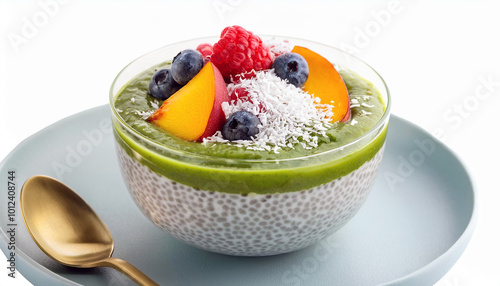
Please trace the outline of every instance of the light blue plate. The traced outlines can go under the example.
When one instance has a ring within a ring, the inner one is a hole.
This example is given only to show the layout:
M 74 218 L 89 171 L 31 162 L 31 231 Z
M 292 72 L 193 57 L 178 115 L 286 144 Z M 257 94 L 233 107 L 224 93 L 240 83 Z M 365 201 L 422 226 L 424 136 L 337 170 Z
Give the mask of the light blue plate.
M 122 180 L 116 157 L 110 125 L 108 106 L 101 106 L 67 118 L 33 135 L 19 145 L 0 165 L 0 185 L 2 190 L 0 198 L 1 248 L 7 255 L 7 191 L 7 171 L 16 171 L 17 198 L 23 182 L 32 175 L 42 174 L 58 178 L 81 195 L 109 226 L 115 240 L 115 256 L 131 263 L 162 285 L 418 285 L 431 285 L 440 279 L 452 266 L 463 252 L 471 237 L 476 220 L 476 196 L 471 178 L 461 162 L 451 151 L 420 128 L 395 116 L 391 117 L 385 155 L 373 189 L 366 203 L 352 221 L 332 236 L 306 249 L 288 254 L 269 257 L 250 258 L 225 256 L 197 249 L 176 240 L 153 225 L 134 204 Z M 107 268 L 91 269 L 78 269 L 62 266 L 47 257 L 36 245 L 25 228 L 17 203 L 15 223 L 17 223 L 15 240 L 17 269 L 34 285 L 135 285 L 118 271 Z

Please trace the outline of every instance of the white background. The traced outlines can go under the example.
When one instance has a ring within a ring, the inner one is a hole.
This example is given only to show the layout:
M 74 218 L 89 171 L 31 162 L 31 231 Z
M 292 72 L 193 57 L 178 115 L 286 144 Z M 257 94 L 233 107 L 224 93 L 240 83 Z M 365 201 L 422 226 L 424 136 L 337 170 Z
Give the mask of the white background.
M 114 77 L 128 62 L 149 51 L 170 43 L 202 36 L 218 35 L 225 26 L 238 24 L 256 33 L 292 36 L 346 48 L 372 65 L 385 78 L 393 96 L 393 113 L 409 120 L 436 135 L 462 158 L 475 180 L 479 196 L 479 221 L 471 243 L 456 265 L 437 285 L 500 285 L 500 199 L 498 183 L 499 167 L 493 162 L 500 161 L 499 143 L 500 47 L 500 2 L 486 1 L 319 1 L 268 1 L 234 0 L 182 1 L 74 1 L 68 0 L 0 1 L 0 159 L 4 158 L 22 140 L 46 126 L 75 113 L 107 103 L 109 87 Z M 20 275 L 15 279 L 7 278 L 6 261 L 0 257 L 0 285 L 31 285 Z

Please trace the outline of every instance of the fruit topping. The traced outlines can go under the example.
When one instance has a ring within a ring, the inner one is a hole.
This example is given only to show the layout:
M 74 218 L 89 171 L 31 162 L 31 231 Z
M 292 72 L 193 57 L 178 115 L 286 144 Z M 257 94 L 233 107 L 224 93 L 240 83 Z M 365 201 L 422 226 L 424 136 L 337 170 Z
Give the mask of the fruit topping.
M 185 85 L 200 71 L 203 66 L 204 62 L 203 57 L 201 53 L 195 50 L 187 49 L 182 51 L 174 57 L 172 64 L 171 69 L 172 76 L 175 81 L 181 85 Z
M 238 88 L 233 89 L 230 95 L 230 100 L 233 101 L 239 100 L 244 101 L 250 101 L 251 99 L 248 94 L 248 92 L 246 89 L 241 87 L 236 87 Z
M 148 93 L 155 98 L 161 100 L 165 100 L 180 89 L 182 86 L 177 83 L 172 77 L 171 70 L 167 69 L 161 69 L 154 73 L 152 77 L 149 85 L 149 89 Z
M 317 108 L 330 110 L 333 114 L 330 121 L 335 122 L 344 120 L 344 122 L 349 109 L 349 98 L 347 89 L 340 75 L 331 62 L 322 56 L 304 47 L 296 46 L 292 49 L 292 52 L 299 54 L 307 61 L 309 69 L 309 75 L 302 88 L 305 91 L 313 95 L 321 100 Z
M 224 80 L 216 67 L 209 62 L 202 68 L 196 76 L 192 79 L 181 89 L 162 103 L 164 104 L 149 117 L 149 121 L 155 125 L 182 139 L 190 141 L 196 141 L 212 135 L 217 131 L 221 129 L 225 122 L 226 118 L 221 106 L 225 102 L 229 102 L 229 97 Z
M 227 118 L 239 111 L 244 110 L 257 116 L 260 122 L 259 131 L 251 140 L 241 140 L 230 144 L 250 150 L 264 150 L 277 153 L 286 148 L 294 148 L 298 146 L 305 149 L 317 148 L 320 137 L 327 137 L 326 132 L 332 125 L 328 116 L 331 112 L 326 112 L 316 107 L 316 103 L 319 99 L 288 83 L 277 76 L 270 70 L 256 72 L 254 77 L 229 84 L 227 88 L 230 92 L 246 90 L 247 96 L 242 92 L 241 98 L 238 92 L 237 99 L 222 104 L 222 108 Z M 212 142 L 228 143 L 228 139 L 221 132 L 218 132 L 202 141 L 207 143 Z
M 351 118 L 351 109 L 349 105 L 349 109 L 348 107 L 347 112 L 342 120 L 339 121 L 341 122 L 346 122 L 350 120 Z M 350 106 L 350 103 L 349 104 Z
M 223 29 L 219 41 L 213 45 L 206 43 L 199 44 L 195 49 L 185 49 L 175 56 L 170 69 L 162 69 L 155 73 L 150 81 L 149 92 L 156 99 L 164 100 L 163 105 L 155 110 L 148 118 L 151 123 L 184 140 L 210 142 L 226 142 L 254 150 L 265 150 L 277 152 L 283 148 L 294 148 L 299 145 L 305 149 L 318 147 L 319 137 L 327 137 L 326 132 L 336 122 L 347 122 L 351 116 L 348 91 L 340 75 L 331 62 L 322 56 L 304 47 L 294 46 L 286 40 L 272 39 L 264 44 L 261 38 L 239 26 L 230 26 Z
M 211 44 L 207 43 L 203 43 L 199 45 L 198 45 L 196 49 L 198 51 L 202 54 L 203 58 L 207 58 L 211 56 L 213 52 L 213 47 Z
M 239 140 L 251 140 L 259 131 L 260 120 L 253 114 L 245 110 L 241 110 L 234 113 L 229 117 L 227 121 L 224 125 L 222 131 L 222 135 L 224 139 L 232 141 Z
M 297 87 L 302 87 L 306 81 L 309 74 L 309 70 L 308 65 L 305 59 L 300 55 L 296 53 L 290 52 L 291 53 L 280 54 L 274 61 L 272 67 L 277 76 L 287 81 L 291 84 Z
M 270 68 L 272 64 L 272 56 L 267 46 L 262 42 L 261 38 L 239 26 L 231 26 L 225 28 L 221 34 L 220 40 L 214 44 L 211 59 L 212 63 L 219 68 L 226 82 L 230 82 L 233 78 L 238 77 L 248 78 L 252 76 L 255 71 L 265 70 Z
M 269 39 L 267 39 L 265 43 L 269 48 L 271 54 L 274 59 L 280 55 L 286 53 L 290 52 L 293 47 L 288 40 L 279 39 L 273 38 Z
M 243 88 L 244 87 L 239 87 L 236 85 L 231 85 L 228 90 L 230 94 L 230 102 L 233 103 L 241 102 L 242 103 L 248 102 L 249 104 L 247 105 L 251 108 L 254 108 L 256 113 L 266 112 L 265 111 L 265 109 L 260 101 L 257 105 L 257 108 L 255 108 L 255 103 L 253 99 L 253 98 L 257 98 L 256 96 L 252 96 L 247 89 Z

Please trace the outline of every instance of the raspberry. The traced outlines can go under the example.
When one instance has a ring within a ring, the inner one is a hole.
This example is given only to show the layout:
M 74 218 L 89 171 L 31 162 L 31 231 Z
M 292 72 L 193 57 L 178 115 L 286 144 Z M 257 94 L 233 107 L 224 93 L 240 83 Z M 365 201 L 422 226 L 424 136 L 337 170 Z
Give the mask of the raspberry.
M 239 87 L 237 87 L 232 91 L 230 95 L 230 99 L 231 101 L 239 99 L 243 101 L 251 101 L 251 98 L 249 98 L 248 92 L 245 88 Z
M 213 53 L 211 57 L 211 61 L 220 71 L 226 81 L 229 82 L 238 75 L 248 79 L 254 75 L 252 71 L 256 71 L 268 69 L 272 66 L 272 56 L 267 46 L 263 44 L 261 38 L 239 26 L 231 26 L 225 28 L 221 34 L 221 38 L 213 47 Z
M 196 49 L 198 51 L 202 54 L 203 58 L 206 58 L 211 56 L 213 52 L 213 48 L 211 44 L 205 43 L 198 45 Z
M 238 99 L 242 102 L 248 102 L 252 104 L 253 105 L 255 105 L 254 101 L 250 95 L 249 94 L 248 90 L 242 87 L 235 87 L 237 88 L 233 89 L 230 95 L 230 101 L 234 101 L 235 103 Z M 262 104 L 263 103 L 258 103 L 259 113 L 265 112 L 266 110 Z

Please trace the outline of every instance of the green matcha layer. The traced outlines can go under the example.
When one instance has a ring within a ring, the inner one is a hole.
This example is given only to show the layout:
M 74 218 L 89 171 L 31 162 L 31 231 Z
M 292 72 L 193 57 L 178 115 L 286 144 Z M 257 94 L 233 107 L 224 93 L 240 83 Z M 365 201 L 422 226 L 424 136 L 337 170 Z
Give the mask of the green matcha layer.
M 149 82 L 154 71 L 169 65 L 163 65 L 148 70 L 138 75 L 122 88 L 115 98 L 114 105 L 123 122 L 140 135 L 130 133 L 121 126 L 119 121 L 114 120 L 115 134 L 118 143 L 129 155 L 154 171 L 174 181 L 196 188 L 213 191 L 247 194 L 252 193 L 264 194 L 289 192 L 307 189 L 323 184 L 350 173 L 372 158 L 380 149 L 385 141 L 386 128 L 380 131 L 376 138 L 367 144 L 354 144 L 342 150 L 333 150 L 356 140 L 376 125 L 385 112 L 385 105 L 378 91 L 372 84 L 353 72 L 346 70 L 339 71 L 348 89 L 351 102 L 351 120 L 344 123 L 336 123 L 326 132 L 327 136 L 318 138 L 318 148 L 304 149 L 299 143 L 290 148 L 284 148 L 279 152 L 250 150 L 225 143 L 201 143 L 182 140 L 147 122 L 144 118 L 163 103 L 147 95 Z M 155 143 L 147 143 L 136 136 L 142 136 Z

